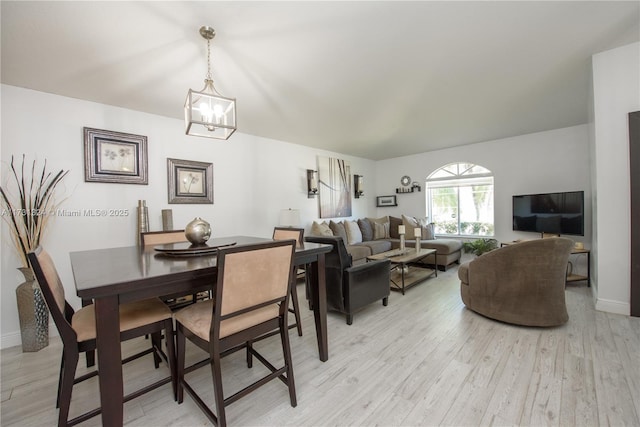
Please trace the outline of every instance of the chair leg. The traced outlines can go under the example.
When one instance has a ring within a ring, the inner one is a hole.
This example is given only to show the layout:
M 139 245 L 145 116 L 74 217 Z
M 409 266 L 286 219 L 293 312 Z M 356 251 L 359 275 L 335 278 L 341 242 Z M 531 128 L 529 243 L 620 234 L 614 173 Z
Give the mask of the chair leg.
M 155 332 L 151 334 L 151 344 L 154 351 L 152 352 L 154 361 L 154 365 L 155 369 L 158 369 L 161 361 L 162 360 L 159 354 L 160 351 L 162 351 L 162 332 Z
M 56 404 L 56 408 L 60 408 L 60 398 L 61 394 L 63 377 L 64 367 L 64 351 L 61 358 L 59 377 L 57 393 Z
M 177 384 L 176 361 L 176 353 L 174 343 L 174 337 L 173 320 L 170 318 L 165 321 L 165 331 L 167 351 L 167 356 L 171 375 L 172 387 L 174 396 L 174 400 L 177 400 Z
M 353 321 L 353 314 L 346 314 L 346 322 L 348 325 L 352 325 Z
M 298 336 L 302 336 L 301 318 L 300 314 L 300 310 L 297 291 L 297 286 L 294 280 L 291 286 L 291 296 L 294 314 L 297 328 Z
M 210 364 L 212 372 L 214 392 L 214 396 L 216 407 L 216 414 L 218 423 L 218 427 L 226 427 L 226 419 L 224 398 L 221 371 L 221 358 L 219 352 L 217 351 L 211 356 L 211 360 Z
M 384 297 L 386 298 L 383 298 L 382 302 L 383 306 L 387 306 L 388 304 L 388 297 Z
M 68 418 L 72 393 L 72 389 L 74 384 L 74 380 L 75 372 L 79 358 L 78 352 L 66 351 L 63 350 L 63 359 L 61 377 L 61 381 L 59 385 L 60 390 L 59 399 L 59 409 L 58 426 L 66 426 Z
M 184 379 L 185 357 L 186 345 L 186 338 L 182 329 L 182 325 L 178 323 L 177 327 L 176 342 L 176 398 L 179 405 L 183 402 L 184 394 L 184 387 L 183 383 Z
M 293 407 L 297 407 L 297 402 L 293 369 L 291 352 L 288 332 L 288 328 L 286 327 L 286 323 L 281 324 L 280 331 L 284 360 L 287 367 L 287 384 L 289 392 L 291 405 Z
M 246 356 L 247 366 L 248 368 L 252 368 L 252 365 L 253 355 L 251 351 L 253 347 L 252 348 L 253 341 L 247 341 L 246 344 Z

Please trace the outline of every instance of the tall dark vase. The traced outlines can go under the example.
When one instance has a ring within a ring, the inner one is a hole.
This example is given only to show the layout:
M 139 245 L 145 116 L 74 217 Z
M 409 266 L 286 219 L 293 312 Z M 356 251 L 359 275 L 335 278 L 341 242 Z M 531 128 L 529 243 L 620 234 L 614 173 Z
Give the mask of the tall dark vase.
M 19 269 L 25 277 L 25 281 L 16 288 L 16 295 L 19 318 L 23 352 L 36 352 L 49 345 L 49 311 L 40 288 L 35 278 L 31 269 L 23 267 Z

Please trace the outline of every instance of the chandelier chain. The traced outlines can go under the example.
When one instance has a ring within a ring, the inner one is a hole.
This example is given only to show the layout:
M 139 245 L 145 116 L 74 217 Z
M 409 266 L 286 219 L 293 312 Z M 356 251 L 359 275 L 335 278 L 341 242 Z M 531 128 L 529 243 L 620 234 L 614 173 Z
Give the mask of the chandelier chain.
M 207 43 L 207 72 L 206 79 L 208 80 L 212 80 L 211 69 L 211 63 L 210 58 L 211 54 L 210 47 L 210 41 L 208 38 Z

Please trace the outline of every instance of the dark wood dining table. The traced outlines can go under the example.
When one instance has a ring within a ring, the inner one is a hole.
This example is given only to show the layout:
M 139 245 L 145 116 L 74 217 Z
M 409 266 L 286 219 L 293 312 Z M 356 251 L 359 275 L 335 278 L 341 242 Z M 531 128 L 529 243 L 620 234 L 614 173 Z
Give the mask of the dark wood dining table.
M 217 278 L 216 254 L 187 257 L 168 256 L 157 252 L 152 248 L 144 249 L 137 246 L 123 247 L 72 252 L 70 256 L 77 294 L 82 300 L 93 300 L 95 305 L 97 344 L 97 351 L 99 362 L 99 378 L 103 426 L 121 426 L 123 422 L 123 384 L 119 330 L 119 303 L 181 293 L 189 294 L 192 290 L 211 289 Z M 314 271 L 309 276 L 313 278 L 310 285 L 319 354 L 319 360 L 328 361 L 327 316 L 325 270 L 325 254 L 331 250 L 331 245 L 304 242 L 303 246 L 296 249 L 294 262 L 297 266 L 306 265 Z M 248 244 L 272 240 L 258 237 L 240 236 L 224 237 L 227 242 L 232 241 L 237 245 Z M 217 239 L 211 239 L 208 243 L 214 245 Z

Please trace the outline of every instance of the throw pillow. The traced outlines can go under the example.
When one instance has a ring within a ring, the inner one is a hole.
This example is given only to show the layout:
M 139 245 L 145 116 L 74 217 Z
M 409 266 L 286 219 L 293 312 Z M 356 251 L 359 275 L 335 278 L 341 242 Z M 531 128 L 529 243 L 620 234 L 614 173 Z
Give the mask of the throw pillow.
M 405 227 L 405 238 L 408 240 L 414 240 L 415 236 L 415 228 L 421 228 L 416 218 L 408 216 L 403 214 L 402 217 L 402 223 Z
M 333 221 L 330 221 L 329 226 L 332 231 L 333 231 L 333 235 L 337 237 L 342 237 L 343 241 L 347 244 L 347 236 L 345 228 L 343 223 L 341 222 L 337 223 Z
M 422 229 L 422 239 L 428 240 L 432 240 L 436 239 L 435 234 L 434 228 L 435 224 L 434 223 L 430 223 L 428 222 L 428 218 L 424 217 L 426 218 L 416 218 L 418 224 Z
M 389 216 L 389 237 L 392 238 L 399 239 L 398 228 L 399 225 L 402 225 L 402 219 L 397 217 Z
M 370 221 L 365 218 L 363 219 L 358 219 L 357 223 L 361 231 L 363 241 L 369 241 L 373 240 L 373 229 L 371 224 Z
M 344 221 L 345 230 L 347 235 L 347 243 L 350 245 L 363 242 L 363 237 L 359 227 L 356 221 Z
M 382 223 L 378 222 L 374 222 L 374 240 L 385 239 L 389 238 L 389 223 L 387 222 Z
M 315 221 L 314 221 L 311 228 L 311 235 L 316 236 L 322 237 L 323 236 L 333 236 L 333 233 L 329 226 L 330 225 L 325 222 L 319 223 Z

